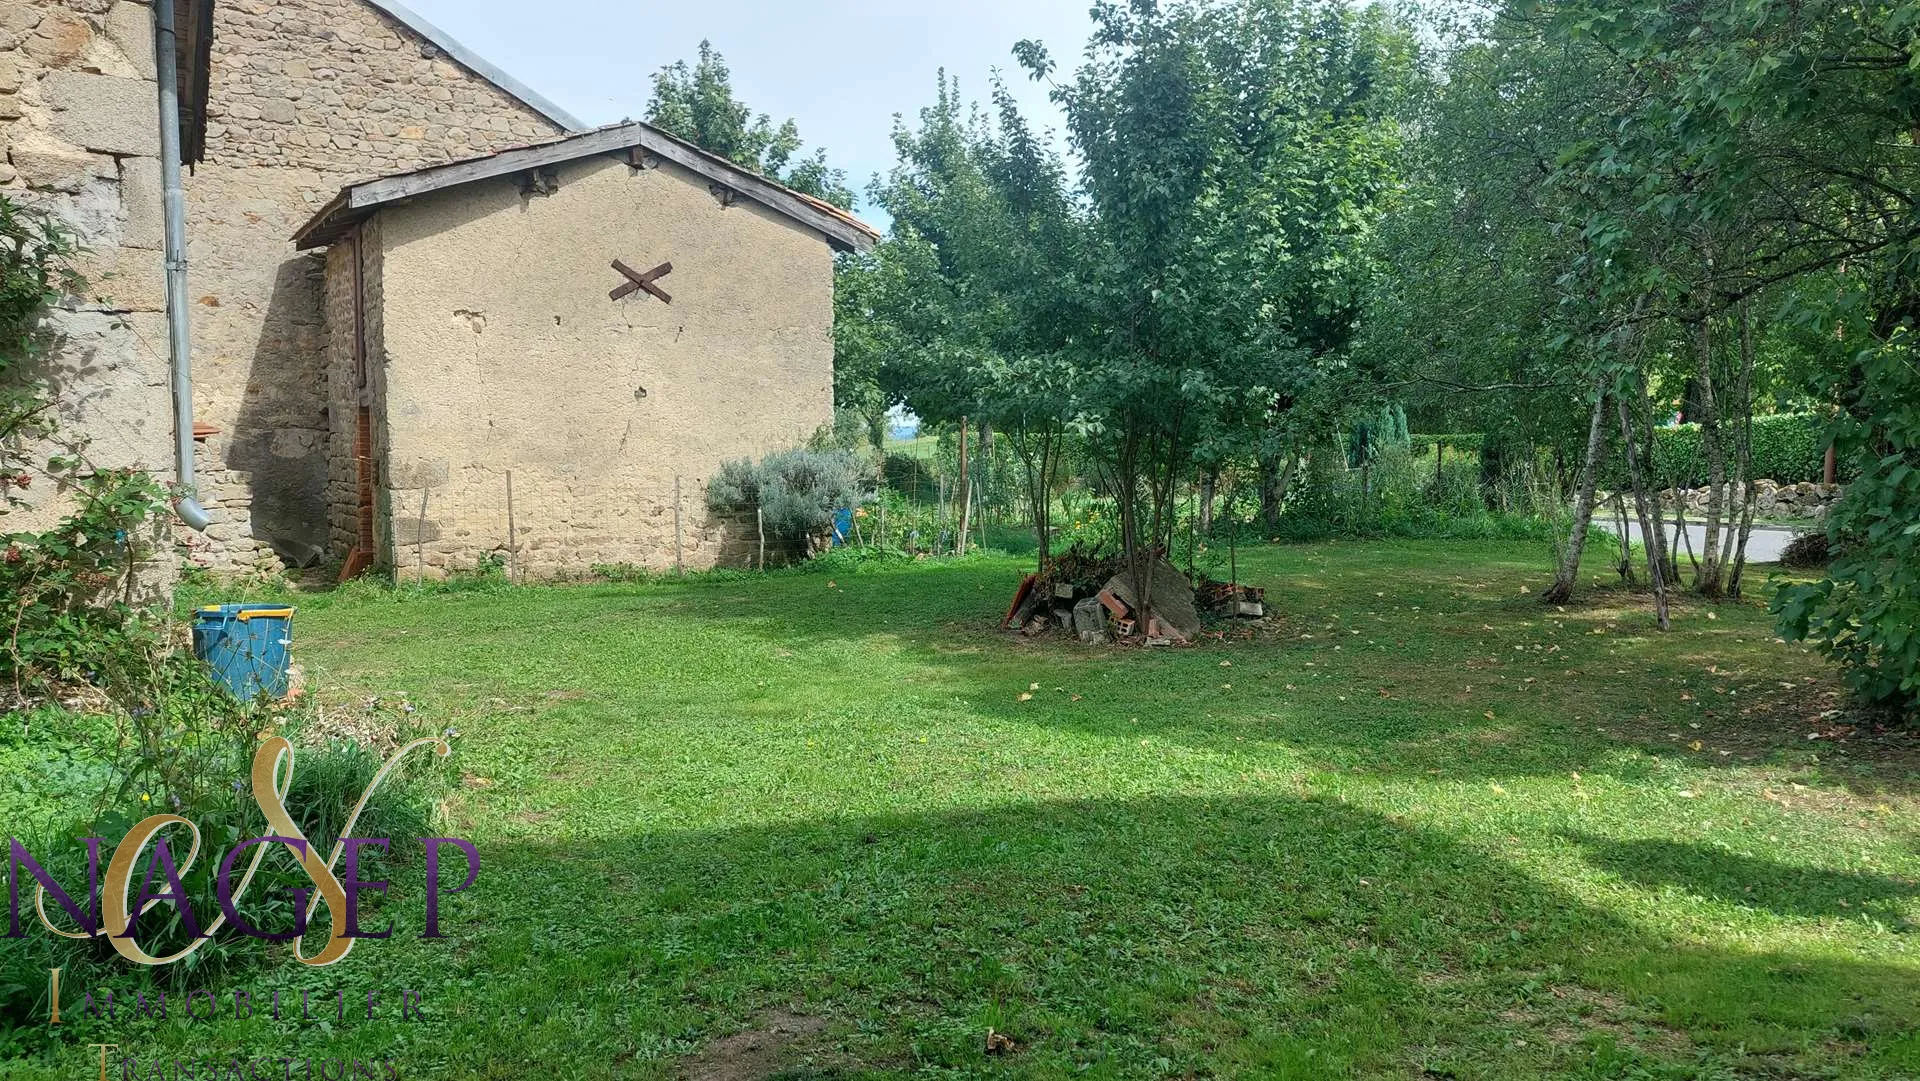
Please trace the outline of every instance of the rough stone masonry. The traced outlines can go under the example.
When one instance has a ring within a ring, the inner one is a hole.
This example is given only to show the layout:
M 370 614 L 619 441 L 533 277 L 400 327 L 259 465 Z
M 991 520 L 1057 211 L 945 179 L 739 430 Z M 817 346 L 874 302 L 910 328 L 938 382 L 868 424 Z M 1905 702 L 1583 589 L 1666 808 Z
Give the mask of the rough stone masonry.
M 323 257 L 295 253 L 289 237 L 347 181 L 465 157 L 561 133 L 559 124 L 445 55 L 439 48 L 365 0 L 223 0 L 217 5 L 205 160 L 188 179 L 196 421 L 221 429 L 204 444 L 199 486 L 215 521 L 204 537 L 194 537 L 193 561 L 228 575 L 319 559 L 328 548 L 328 408 Z
M 59 387 L 57 419 L 64 434 L 87 436 L 89 457 L 100 466 L 169 471 L 173 454 L 164 305 L 157 91 L 150 8 L 130 0 L 41 0 L 0 4 L 0 194 L 49 213 L 87 250 L 77 267 L 90 283 L 85 295 L 70 297 L 44 320 L 50 346 L 29 376 Z M 32 531 L 49 527 L 64 509 L 49 483 L 12 491 L 31 505 L 8 517 L 8 530 Z

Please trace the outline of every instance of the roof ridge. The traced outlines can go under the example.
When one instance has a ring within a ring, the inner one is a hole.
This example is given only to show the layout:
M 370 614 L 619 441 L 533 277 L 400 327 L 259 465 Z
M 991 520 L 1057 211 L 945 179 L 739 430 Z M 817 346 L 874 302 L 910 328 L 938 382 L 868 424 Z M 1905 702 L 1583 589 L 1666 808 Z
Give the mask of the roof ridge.
M 461 65 L 569 133 L 590 130 L 588 125 L 470 49 L 423 17 L 395 0 L 363 0 L 369 5 L 426 40 Z
M 331 243 L 356 223 L 390 202 L 511 173 L 638 148 L 722 184 L 825 237 L 834 247 L 864 252 L 880 239 L 880 232 L 842 208 L 799 191 L 646 122 L 628 121 L 348 183 L 295 234 L 296 247 L 305 250 Z

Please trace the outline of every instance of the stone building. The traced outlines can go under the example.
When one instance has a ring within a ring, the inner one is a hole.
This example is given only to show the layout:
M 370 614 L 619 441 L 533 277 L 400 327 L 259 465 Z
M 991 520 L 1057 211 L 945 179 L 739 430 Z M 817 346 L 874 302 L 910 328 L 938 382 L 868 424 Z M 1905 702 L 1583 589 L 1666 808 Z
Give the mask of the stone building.
M 581 124 L 410 13 L 388 0 L 221 0 L 214 6 L 203 158 L 187 179 L 195 419 L 206 436 L 200 456 L 200 497 L 215 519 L 204 535 L 189 536 L 195 562 L 230 573 L 341 556 L 327 551 L 326 452 L 329 429 L 322 260 L 295 251 L 288 237 L 348 181 L 417 168 L 579 129 Z M 106 0 L 71 0 L 74 8 L 106 8 Z M 109 31 L 119 8 L 138 7 L 122 2 L 100 20 Z M 146 184 L 148 172 L 136 169 L 131 183 Z
M 729 539 L 705 508 L 704 483 L 723 461 L 802 443 L 832 417 L 833 250 L 866 250 L 878 234 L 836 208 L 782 187 L 645 124 L 629 123 L 504 152 L 348 186 L 297 233 L 300 249 L 327 246 L 332 549 L 355 559 L 434 577 L 497 557 L 528 578 L 577 575 L 600 563 L 702 567 L 718 562 Z
M 77 266 L 89 287 L 49 312 L 43 324 L 49 343 L 30 375 L 58 388 L 57 417 L 63 437 L 85 438 L 89 459 L 104 468 L 144 468 L 169 476 L 174 433 L 164 295 L 160 114 L 153 12 L 146 3 L 129 0 L 42 0 L 0 4 L 0 196 L 47 213 L 86 249 Z M 182 109 L 180 141 L 188 160 L 198 142 L 208 25 L 205 0 L 180 2 L 176 14 Z M 18 490 L 9 477 L 0 481 L 30 504 L 5 522 L 9 532 L 46 529 L 65 509 L 49 482 Z

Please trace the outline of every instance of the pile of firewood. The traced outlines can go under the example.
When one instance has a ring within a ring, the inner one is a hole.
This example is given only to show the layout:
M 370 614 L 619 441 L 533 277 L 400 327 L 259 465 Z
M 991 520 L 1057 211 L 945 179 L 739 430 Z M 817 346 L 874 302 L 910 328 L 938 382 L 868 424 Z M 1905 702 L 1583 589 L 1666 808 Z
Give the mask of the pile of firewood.
M 1103 556 L 1076 545 L 1021 582 L 1001 626 L 1033 637 L 1052 632 L 1072 634 L 1084 642 L 1132 641 L 1158 646 L 1190 643 L 1200 634 L 1204 612 L 1217 618 L 1260 618 L 1264 613 L 1264 591 L 1200 578 L 1198 584 L 1159 555 L 1136 577 L 1119 556 Z M 1150 602 L 1142 606 L 1137 594 L 1140 584 L 1146 584 Z

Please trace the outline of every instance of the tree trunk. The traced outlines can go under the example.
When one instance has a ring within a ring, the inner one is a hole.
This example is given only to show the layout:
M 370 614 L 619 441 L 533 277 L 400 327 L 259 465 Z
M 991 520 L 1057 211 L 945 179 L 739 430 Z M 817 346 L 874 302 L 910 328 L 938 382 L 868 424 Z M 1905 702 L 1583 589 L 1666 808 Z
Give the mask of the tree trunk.
M 1284 511 L 1292 480 L 1297 476 L 1300 461 L 1290 450 L 1279 476 L 1274 495 L 1276 503 L 1276 517 Z
M 1281 504 L 1281 455 L 1269 453 L 1259 456 L 1259 469 L 1260 519 L 1265 533 L 1271 537 L 1277 530 Z
M 1059 432 L 1053 421 L 1043 422 L 1038 432 L 1028 429 L 1012 429 L 1006 434 L 1021 465 L 1025 482 L 1025 492 L 1036 541 L 1037 569 L 1044 573 L 1051 559 L 1051 492 L 1057 470 Z
M 1675 528 L 1675 539 L 1669 557 L 1669 582 L 1678 583 L 1680 576 L 1678 560 L 1680 551 L 1684 548 L 1697 580 L 1700 572 L 1700 562 L 1693 548 L 1686 513 L 1688 500 L 1683 495 L 1683 490 L 1676 485 Z
M 1623 582 L 1630 586 L 1636 583 L 1632 562 L 1632 543 L 1624 495 L 1617 490 L 1613 495 L 1618 533 L 1622 548 L 1622 558 L 1617 570 Z
M 1752 377 L 1754 350 L 1750 307 L 1743 301 L 1739 308 L 1740 328 L 1740 368 L 1735 387 L 1735 404 L 1739 411 L 1737 417 L 1735 485 L 1742 498 L 1738 510 L 1733 513 L 1733 535 L 1727 540 L 1731 555 L 1723 561 L 1729 568 L 1726 585 L 1726 594 L 1738 600 L 1742 592 L 1747 547 L 1751 534 L 1757 499 L 1752 470 Z
M 1662 631 L 1670 629 L 1670 618 L 1668 604 L 1664 528 L 1657 507 L 1646 488 L 1645 472 L 1634 432 L 1633 419 L 1625 398 L 1616 401 L 1631 485 L 1634 492 L 1638 523 L 1641 528 L 1655 604 L 1657 623 Z M 1639 396 L 1645 400 L 1644 382 Z
M 1594 509 L 1594 496 L 1597 479 L 1597 463 L 1605 445 L 1606 385 L 1604 375 L 1595 387 L 1595 399 L 1590 418 L 1589 433 L 1583 460 L 1579 470 L 1571 530 L 1555 580 L 1541 596 L 1545 603 L 1563 603 L 1571 598 L 1575 586 Z
M 1704 537 L 1693 588 L 1704 596 L 1717 597 L 1723 593 L 1725 585 L 1721 546 L 1723 524 L 1729 500 L 1726 453 L 1722 435 L 1720 411 L 1715 389 L 1711 317 L 1703 317 L 1699 325 L 1697 342 L 1699 371 L 1698 382 L 1702 449 L 1706 454 L 1709 472 L 1709 485 Z
M 1298 459 L 1290 448 L 1279 455 L 1261 459 L 1260 496 L 1260 518 L 1265 534 L 1270 537 L 1278 532 L 1280 515 L 1283 511 L 1291 481 L 1297 471 Z
M 1199 486 L 1198 527 L 1202 535 L 1211 538 L 1213 532 L 1216 491 L 1219 472 L 1218 466 L 1206 470 L 1201 477 Z

